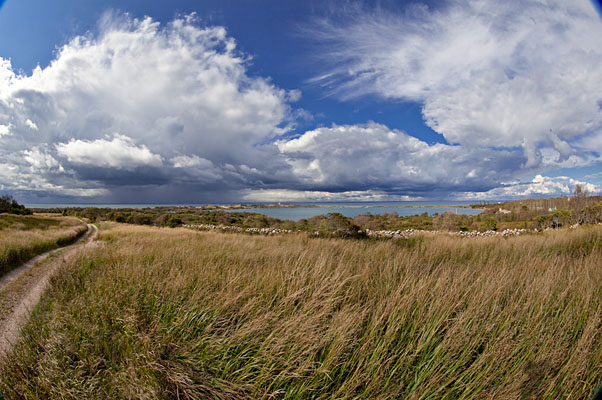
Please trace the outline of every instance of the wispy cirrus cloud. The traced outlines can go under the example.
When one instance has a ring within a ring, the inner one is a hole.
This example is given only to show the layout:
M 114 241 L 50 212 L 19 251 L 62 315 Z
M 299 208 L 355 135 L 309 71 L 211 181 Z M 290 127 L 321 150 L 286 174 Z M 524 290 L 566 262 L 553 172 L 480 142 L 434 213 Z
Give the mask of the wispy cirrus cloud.
M 600 156 L 600 148 L 589 147 L 585 139 L 602 131 L 602 47 L 598 38 L 602 36 L 602 22 L 590 1 L 511 1 L 502 3 L 488 0 L 452 0 L 437 8 L 416 4 L 400 12 L 359 8 L 347 15 L 317 23 L 308 30 L 326 47 L 323 56 L 330 64 L 330 68 L 314 80 L 344 99 L 371 94 L 390 99 L 419 102 L 427 125 L 444 136 L 449 143 L 463 145 L 469 152 L 471 147 L 522 148 L 526 158 L 524 166 L 546 168 L 561 165 L 582 164 Z

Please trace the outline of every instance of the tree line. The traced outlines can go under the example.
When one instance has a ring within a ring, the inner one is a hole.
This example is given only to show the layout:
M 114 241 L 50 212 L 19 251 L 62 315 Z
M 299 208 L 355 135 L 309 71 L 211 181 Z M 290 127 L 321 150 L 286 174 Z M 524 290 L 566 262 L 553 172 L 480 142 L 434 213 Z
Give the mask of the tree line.
M 28 215 L 32 214 L 32 211 L 28 209 L 24 206 L 18 203 L 12 196 L 8 195 L 0 195 L 0 213 L 6 213 L 22 215 Z

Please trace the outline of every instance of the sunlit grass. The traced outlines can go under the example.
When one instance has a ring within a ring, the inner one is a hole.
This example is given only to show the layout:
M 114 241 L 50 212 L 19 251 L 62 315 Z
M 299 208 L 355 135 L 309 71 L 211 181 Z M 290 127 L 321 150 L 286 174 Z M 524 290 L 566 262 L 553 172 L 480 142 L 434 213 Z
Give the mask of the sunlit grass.
M 8 398 L 55 398 L 78 399 L 130 398 L 235 399 L 241 398 L 332 399 L 587 399 L 602 379 L 602 226 L 504 239 L 431 236 L 409 242 L 310 239 L 304 236 L 264 237 L 104 224 L 100 236 L 101 245 L 65 267 L 37 308 L 15 355 L 0 365 L 0 388 Z
M 55 217 L 21 216 L 2 214 L 0 218 L 0 276 L 36 255 L 51 249 L 70 243 L 87 230 L 86 224 L 76 218 L 70 217 Z

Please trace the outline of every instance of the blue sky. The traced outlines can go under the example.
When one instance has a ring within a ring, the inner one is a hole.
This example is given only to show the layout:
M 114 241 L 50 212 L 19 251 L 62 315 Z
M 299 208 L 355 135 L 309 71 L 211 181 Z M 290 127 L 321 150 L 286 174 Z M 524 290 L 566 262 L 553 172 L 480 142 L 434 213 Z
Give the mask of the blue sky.
M 364 2 L 288 1 L 142 1 L 8 0 L 0 4 L 0 189 L 26 202 L 183 202 L 463 199 L 487 200 L 569 194 L 577 182 L 598 193 L 602 186 L 602 56 L 602 22 L 593 2 L 532 1 L 499 3 L 492 1 Z

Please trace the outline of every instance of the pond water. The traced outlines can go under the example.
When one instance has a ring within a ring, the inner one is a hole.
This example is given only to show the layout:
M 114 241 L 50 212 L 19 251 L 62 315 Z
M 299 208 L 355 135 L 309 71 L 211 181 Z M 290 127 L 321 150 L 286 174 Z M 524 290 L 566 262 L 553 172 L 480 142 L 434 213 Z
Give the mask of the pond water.
M 374 214 L 380 214 L 396 212 L 400 216 L 420 215 L 426 212 L 429 216 L 437 213 L 441 214 L 450 211 L 460 214 L 469 215 L 476 215 L 481 213 L 483 209 L 476 209 L 447 206 L 425 206 L 399 207 L 393 206 L 387 207 L 361 206 L 347 206 L 333 205 L 333 206 L 286 208 L 258 208 L 227 210 L 229 212 L 249 212 L 258 213 L 283 220 L 288 220 L 297 221 L 303 218 L 310 218 L 318 215 L 332 213 L 339 213 L 347 217 L 353 218 L 358 215 L 369 213 Z
M 380 214 L 396 212 L 400 216 L 419 215 L 425 213 L 432 215 L 436 213 L 442 214 L 448 211 L 452 211 L 458 214 L 471 215 L 476 215 L 482 212 L 482 209 L 465 208 L 461 207 L 473 203 L 468 201 L 407 201 L 403 202 L 351 202 L 329 203 L 299 203 L 308 207 L 284 208 L 254 208 L 223 210 L 229 212 L 251 212 L 258 213 L 283 220 L 297 221 L 303 218 L 310 218 L 317 215 L 332 213 L 339 213 L 352 218 L 358 215 L 367 213 Z M 27 207 L 36 208 L 92 207 L 103 208 L 142 208 L 160 206 L 178 206 L 174 204 L 26 204 Z M 197 206 L 200 204 L 178 204 L 183 205 Z

